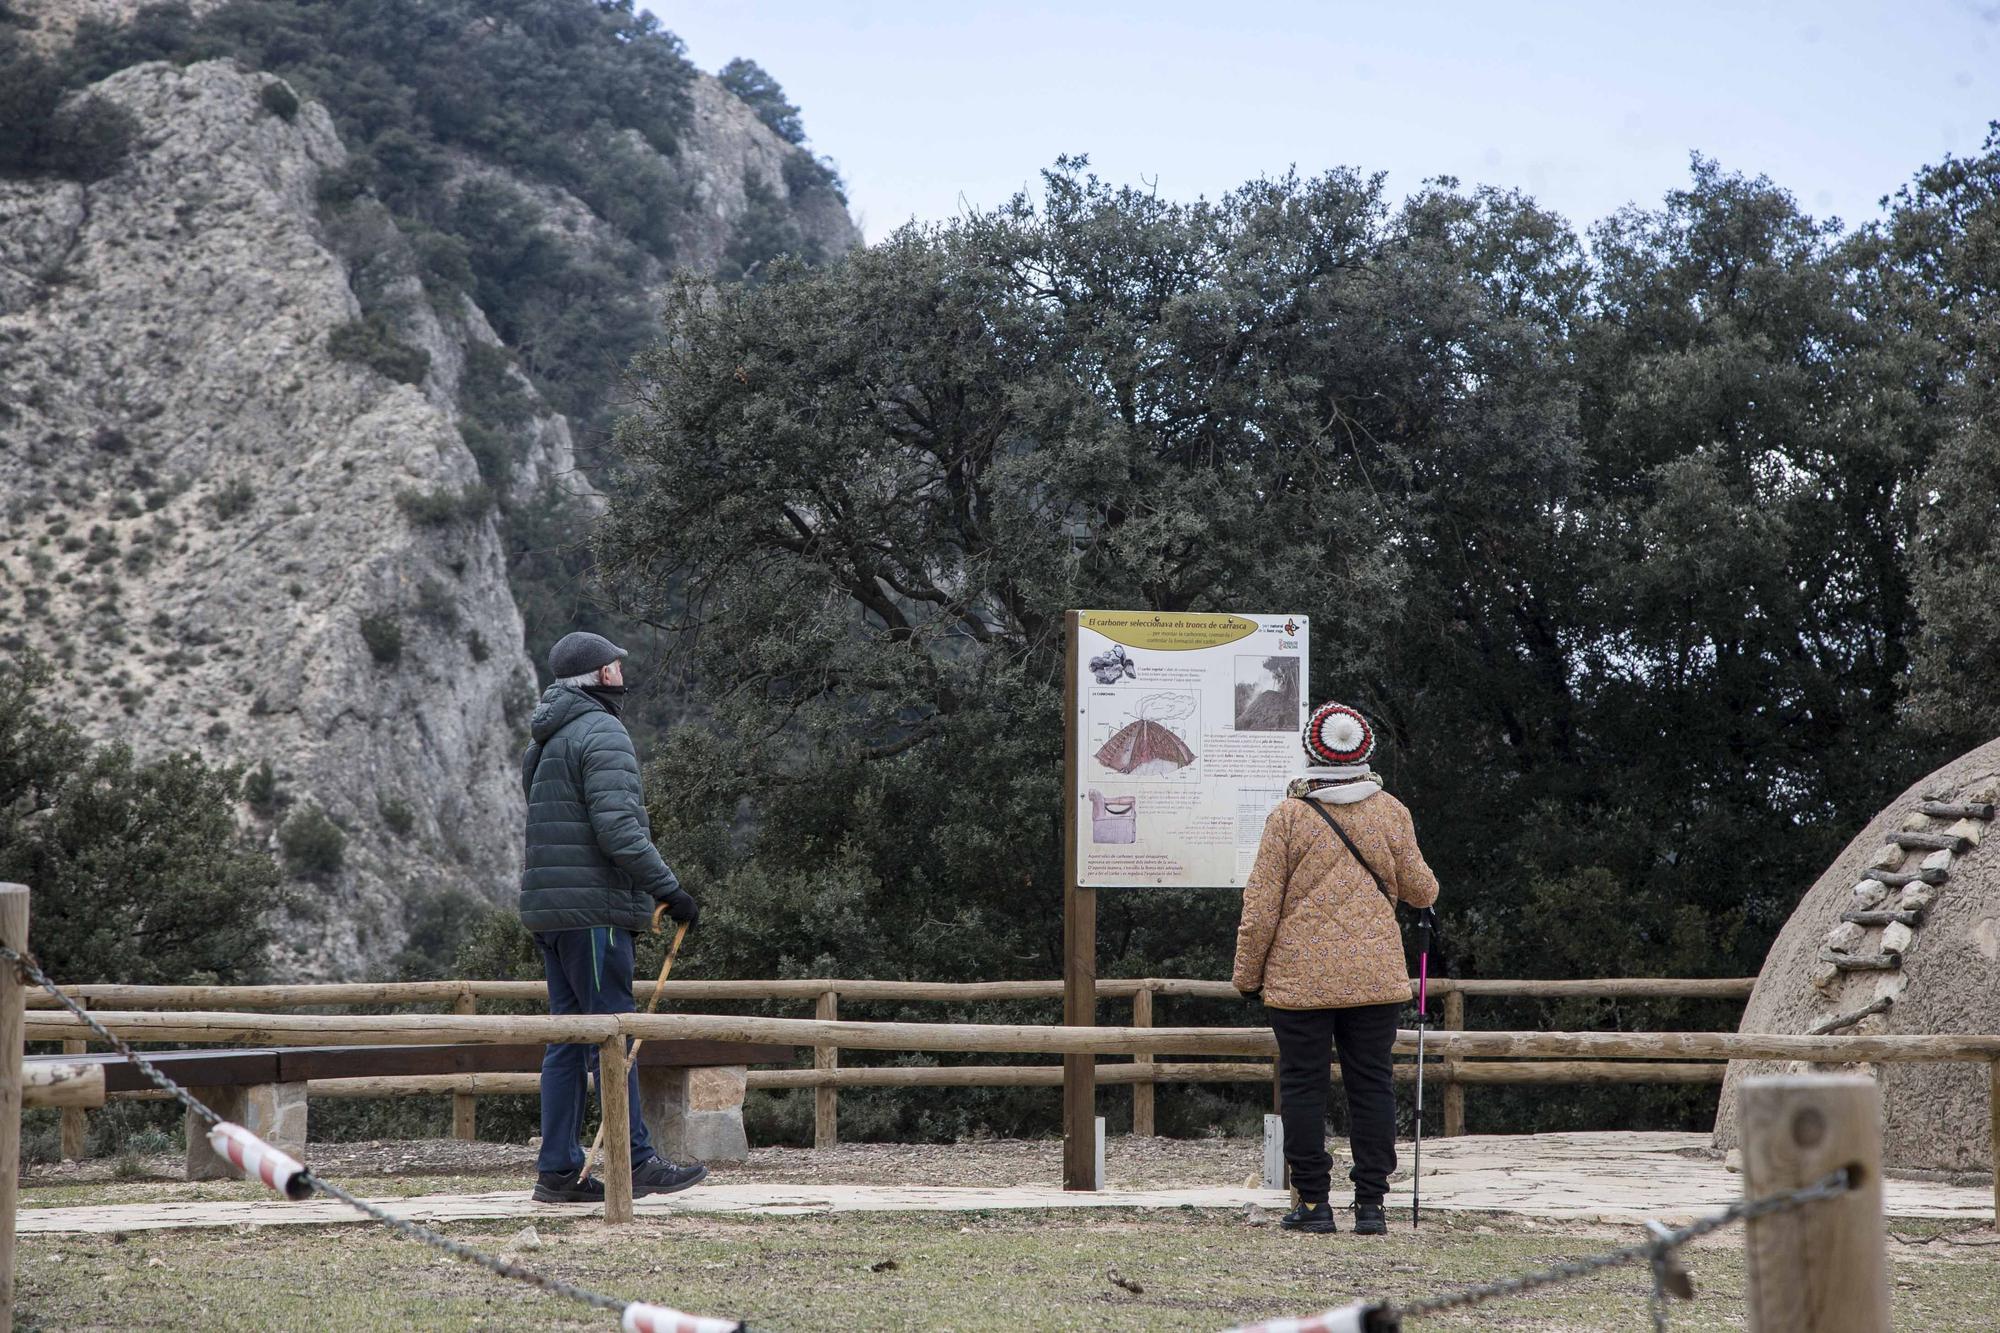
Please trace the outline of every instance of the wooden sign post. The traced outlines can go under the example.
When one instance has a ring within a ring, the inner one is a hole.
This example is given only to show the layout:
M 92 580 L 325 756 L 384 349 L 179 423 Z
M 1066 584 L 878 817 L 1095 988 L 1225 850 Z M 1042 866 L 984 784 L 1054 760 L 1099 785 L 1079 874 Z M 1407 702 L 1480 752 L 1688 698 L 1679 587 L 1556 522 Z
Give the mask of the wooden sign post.
M 1100 888 L 1241 888 L 1247 878 L 1264 818 L 1299 770 L 1298 732 L 1306 713 L 1308 619 L 1301 615 L 1245 615 L 1204 612 L 1081 610 L 1065 615 L 1064 1025 L 1096 1025 L 1096 891 Z M 1101 1188 L 1093 1057 L 1075 1054 L 1064 1058 L 1064 1186 L 1070 1190 Z M 1151 1134 L 1155 1127 L 1150 1085 L 1135 1090 L 1133 1134 Z M 1135 1003 L 1135 1022 L 1150 1022 L 1150 994 L 1142 992 L 1144 1008 Z
M 1079 886 L 1078 841 L 1079 796 L 1078 783 L 1080 738 L 1075 722 L 1079 679 L 1078 611 L 1066 612 L 1064 892 L 1063 935 L 1065 1026 L 1095 1026 L 1096 936 L 1096 890 Z M 1066 1055 L 1063 1060 L 1063 1181 L 1065 1190 L 1097 1190 L 1095 1055 Z

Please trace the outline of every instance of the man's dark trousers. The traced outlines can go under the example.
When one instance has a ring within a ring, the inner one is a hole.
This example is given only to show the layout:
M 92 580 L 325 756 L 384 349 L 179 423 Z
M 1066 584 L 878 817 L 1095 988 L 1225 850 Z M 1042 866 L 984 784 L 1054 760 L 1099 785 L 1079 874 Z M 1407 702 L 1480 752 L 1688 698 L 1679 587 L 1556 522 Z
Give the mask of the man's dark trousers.
M 1266 1009 L 1279 1046 L 1278 1073 L 1285 1155 L 1300 1200 L 1309 1204 L 1328 1200 L 1332 1162 L 1325 1146 L 1332 1048 L 1337 1048 L 1349 1111 L 1349 1134 L 1354 1166 L 1349 1173 L 1357 1203 L 1381 1203 L 1396 1165 L 1392 1050 L 1402 1004 L 1389 1004 L 1306 1010 Z
M 550 1014 L 617 1014 L 633 1012 L 634 935 L 611 926 L 535 933 L 534 938 L 545 964 Z M 540 1084 L 542 1140 L 538 1171 L 575 1173 L 583 1166 L 585 1154 L 579 1140 L 591 1089 L 597 1083 L 598 1049 L 591 1043 L 567 1043 L 547 1046 Z M 637 1067 L 630 1069 L 628 1088 L 632 1163 L 635 1168 L 656 1156 L 641 1114 Z

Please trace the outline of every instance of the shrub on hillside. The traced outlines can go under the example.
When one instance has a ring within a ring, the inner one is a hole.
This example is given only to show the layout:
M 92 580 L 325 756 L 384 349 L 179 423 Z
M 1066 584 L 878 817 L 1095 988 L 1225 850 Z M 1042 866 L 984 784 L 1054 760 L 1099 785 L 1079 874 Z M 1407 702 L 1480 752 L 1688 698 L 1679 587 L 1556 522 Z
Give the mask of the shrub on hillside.
M 298 98 L 284 82 L 273 81 L 264 84 L 259 93 L 259 99 L 264 108 L 287 123 L 294 121 L 300 105 Z
M 461 490 L 442 485 L 427 491 L 399 489 L 396 494 L 397 506 L 412 522 L 424 526 L 439 526 L 463 519 L 476 519 L 484 515 L 494 504 L 493 492 L 482 483 L 467 486 Z
M 386 612 L 362 617 L 359 623 L 360 632 L 375 661 L 385 665 L 400 661 L 403 645 L 403 635 L 400 622 L 394 614 Z
M 280 829 L 279 840 L 287 870 L 296 877 L 323 878 L 339 871 L 344 863 L 345 834 L 322 809 L 316 806 L 309 806 L 292 815 Z
M 0 662 L 0 879 L 28 884 L 32 892 L 33 943 L 41 962 L 56 979 L 65 983 L 230 984 L 260 981 L 277 913 L 293 903 L 269 854 L 251 845 L 234 822 L 241 770 L 208 764 L 190 752 L 141 761 L 126 746 L 93 744 L 56 711 L 44 711 L 52 676 L 45 663 L 31 659 Z
M 380 314 L 372 314 L 338 326 L 328 336 L 328 351 L 337 358 L 363 365 L 397 382 L 414 385 L 420 383 L 429 372 L 430 353 L 400 341 Z
M 62 72 L 23 45 L 17 37 L 0 30 L 0 127 L 0 175 L 50 174 L 89 182 L 108 176 L 122 164 L 136 131 L 136 123 L 129 114 L 101 97 L 86 95 L 67 98 Z

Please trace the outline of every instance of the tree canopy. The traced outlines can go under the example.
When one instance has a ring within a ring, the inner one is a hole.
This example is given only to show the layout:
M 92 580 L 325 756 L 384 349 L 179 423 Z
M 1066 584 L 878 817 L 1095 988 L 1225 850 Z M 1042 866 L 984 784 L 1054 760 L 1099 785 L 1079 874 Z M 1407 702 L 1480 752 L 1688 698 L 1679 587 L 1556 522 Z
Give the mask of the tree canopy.
M 628 606 L 679 636 L 678 673 L 708 721 L 678 732 L 651 774 L 664 822 L 715 918 L 719 967 L 880 975 L 1052 975 L 1059 966 L 1062 609 L 1299 610 L 1315 617 L 1312 696 L 1354 703 L 1378 722 L 1390 786 L 1409 803 L 1449 898 L 1461 967 L 1470 975 L 1742 974 L 1753 970 L 1797 897 L 1876 804 L 1965 736 L 1920 717 L 1928 680 L 1965 684 L 1926 635 L 1992 643 L 1991 598 L 1963 597 L 1966 578 L 1995 576 L 1990 449 L 1977 448 L 1964 348 L 1991 328 L 1939 312 L 1992 300 L 1977 238 L 1992 225 L 1991 156 L 1925 174 L 1888 225 L 1843 236 L 1772 184 L 1696 159 L 1687 187 L 1579 235 L 1521 195 L 1439 181 L 1392 206 L 1380 180 L 1349 172 L 1254 182 L 1216 202 L 1180 203 L 1098 181 L 1080 159 L 1058 163 L 1036 198 L 893 238 L 825 270 L 781 269 L 755 288 L 683 287 L 669 303 L 670 338 L 637 360 L 638 409 L 617 434 L 625 481 L 599 531 L 599 560 Z M 1105 970 L 1221 974 L 1235 908 L 1231 895 L 1130 893 L 1101 900 Z M 1954 466 L 1956 510 L 1922 488 Z

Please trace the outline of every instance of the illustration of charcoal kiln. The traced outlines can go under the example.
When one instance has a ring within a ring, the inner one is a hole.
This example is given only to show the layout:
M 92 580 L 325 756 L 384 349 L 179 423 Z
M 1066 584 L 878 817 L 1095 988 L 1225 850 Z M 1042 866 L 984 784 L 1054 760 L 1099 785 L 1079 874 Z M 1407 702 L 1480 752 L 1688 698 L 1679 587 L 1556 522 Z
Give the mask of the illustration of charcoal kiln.
M 1130 795 L 1106 797 L 1096 789 L 1091 789 L 1088 794 L 1093 809 L 1092 824 L 1092 843 L 1097 844 L 1130 844 L 1136 841 L 1136 798 Z
M 1106 652 L 1092 657 L 1088 660 L 1088 667 L 1097 683 L 1101 685 L 1111 685 L 1137 676 L 1137 664 L 1126 652 L 1122 646 L 1115 645 Z
M 1194 695 L 1169 694 L 1147 695 L 1140 703 L 1137 717 L 1117 730 L 1096 753 L 1096 759 L 1105 768 L 1125 775 L 1143 777 L 1171 774 L 1195 762 L 1196 755 L 1181 736 L 1166 724 L 1192 715 L 1198 705 Z

